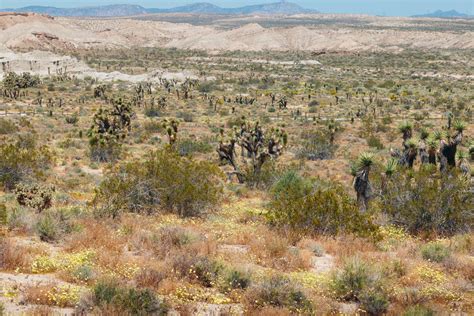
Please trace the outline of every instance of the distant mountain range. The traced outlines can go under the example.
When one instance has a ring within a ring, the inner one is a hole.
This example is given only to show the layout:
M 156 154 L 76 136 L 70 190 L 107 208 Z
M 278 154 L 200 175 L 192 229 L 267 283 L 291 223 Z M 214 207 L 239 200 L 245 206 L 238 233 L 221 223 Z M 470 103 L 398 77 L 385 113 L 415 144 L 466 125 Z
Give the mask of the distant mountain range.
M 446 11 L 438 10 L 436 11 L 431 13 L 419 15 L 415 15 L 411 17 L 422 17 L 441 18 L 474 18 L 474 16 L 471 16 L 467 14 L 461 13 L 455 10 Z
M 257 14 L 286 14 L 284 15 L 307 13 L 317 13 L 317 11 L 306 9 L 296 4 L 285 1 L 281 1 L 275 3 L 245 6 L 236 8 L 224 8 L 208 3 L 198 3 L 167 9 L 151 8 L 147 8 L 137 5 L 121 4 L 91 7 L 73 8 L 62 8 L 43 6 L 31 6 L 13 9 L 0 9 L 0 11 L 13 12 L 30 12 L 50 15 L 55 16 L 84 17 L 114 17 L 140 15 L 158 13 L 179 13 L 202 14 L 238 14 L 242 15 Z

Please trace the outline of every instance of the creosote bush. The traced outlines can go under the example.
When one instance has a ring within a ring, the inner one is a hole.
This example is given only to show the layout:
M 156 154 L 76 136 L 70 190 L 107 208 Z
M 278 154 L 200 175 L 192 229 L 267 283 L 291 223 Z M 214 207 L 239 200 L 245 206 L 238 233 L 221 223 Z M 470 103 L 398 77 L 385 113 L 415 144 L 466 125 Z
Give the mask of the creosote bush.
M 0 145 L 0 183 L 5 189 L 10 190 L 14 188 L 17 183 L 29 179 L 41 178 L 45 171 L 50 168 L 53 162 L 53 155 L 50 150 L 46 147 L 30 148 L 26 149 L 13 144 Z
M 447 173 L 441 173 L 431 168 L 422 168 L 418 171 L 409 170 L 395 173 L 387 183 L 386 189 L 381 198 L 381 209 L 389 215 L 392 224 L 403 227 L 409 232 L 414 234 L 443 235 L 452 235 L 459 232 L 466 232 L 472 229 L 474 222 L 472 207 L 474 203 L 474 192 L 471 191 L 469 182 L 454 170 Z
M 294 173 L 290 172 L 281 177 L 273 186 L 273 198 L 269 206 L 269 211 L 267 215 L 270 222 L 278 226 L 288 226 L 297 231 L 304 232 L 334 235 L 344 232 L 354 232 L 366 234 L 372 231 L 373 227 L 367 214 L 363 214 L 359 212 L 355 203 L 340 185 L 330 183 L 326 184 L 318 183 L 313 183 L 309 180 L 305 179 Z
M 246 293 L 246 299 L 248 304 L 256 308 L 263 308 L 267 306 L 280 307 L 285 307 L 297 314 L 310 314 L 313 310 L 312 304 L 303 291 L 295 284 L 285 277 L 279 276 L 272 276 L 260 283 L 253 285 Z
M 93 303 L 100 308 L 111 306 L 115 308 L 115 311 L 132 315 L 166 315 L 168 309 L 165 303 L 160 299 L 149 289 L 137 289 L 123 286 L 111 280 L 101 280 L 93 287 Z
M 123 212 L 145 212 L 150 213 L 159 209 L 185 216 L 196 216 L 216 206 L 222 193 L 222 187 L 221 183 L 222 173 L 217 166 L 208 162 L 193 160 L 182 156 L 170 149 L 164 149 L 150 153 L 144 161 L 129 162 L 116 167 L 98 187 L 94 201 L 100 214 L 116 216 Z

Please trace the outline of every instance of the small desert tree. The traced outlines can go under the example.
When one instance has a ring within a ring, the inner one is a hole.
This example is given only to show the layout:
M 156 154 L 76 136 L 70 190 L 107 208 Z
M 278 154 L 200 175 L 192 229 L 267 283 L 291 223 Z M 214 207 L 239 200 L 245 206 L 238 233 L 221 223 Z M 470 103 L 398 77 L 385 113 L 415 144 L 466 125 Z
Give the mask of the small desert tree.
M 242 183 L 253 179 L 255 184 L 258 185 L 259 180 L 263 165 L 270 159 L 277 159 L 281 154 L 283 149 L 287 143 L 287 134 L 283 129 L 277 128 L 273 128 L 265 131 L 261 126 L 258 121 L 253 124 L 243 119 L 240 129 L 234 128 L 232 135 L 225 140 L 224 130 L 221 130 L 220 135 L 221 139 L 217 149 L 221 163 L 228 163 L 233 167 L 234 173 L 237 177 L 240 183 Z M 235 145 L 241 146 L 241 161 L 244 166 L 240 166 L 236 156 Z
M 103 162 L 113 161 L 117 159 L 120 152 L 121 143 L 127 136 L 131 129 L 131 122 L 133 115 L 131 103 L 121 98 L 120 98 L 113 101 L 113 105 L 111 109 L 106 109 L 100 108 L 94 116 L 92 125 L 89 130 L 88 134 L 91 153 L 91 157 L 94 161 Z
M 360 210 L 364 213 L 367 209 L 369 200 L 372 194 L 372 188 L 369 177 L 370 171 L 372 166 L 374 162 L 374 158 L 373 154 L 369 153 L 362 153 L 359 157 L 356 163 L 353 167 L 352 173 L 354 177 L 353 185 L 357 195 L 357 201 L 359 205 Z

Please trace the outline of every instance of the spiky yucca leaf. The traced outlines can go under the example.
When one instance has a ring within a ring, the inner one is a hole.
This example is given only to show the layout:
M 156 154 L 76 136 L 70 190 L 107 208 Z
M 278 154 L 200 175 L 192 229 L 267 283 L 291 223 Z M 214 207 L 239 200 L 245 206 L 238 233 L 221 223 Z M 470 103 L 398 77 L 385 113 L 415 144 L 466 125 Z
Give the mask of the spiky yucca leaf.
M 458 160 L 462 160 L 460 161 L 467 159 L 468 157 L 468 155 L 466 151 L 460 150 L 459 150 L 456 155 Z
M 422 128 L 420 131 L 420 139 L 423 140 L 427 139 L 429 137 L 429 133 L 427 129 L 426 128 Z
M 415 138 L 411 138 L 407 140 L 405 144 L 406 144 L 406 146 L 412 149 L 414 149 L 418 148 L 419 142 L 419 140 Z
M 431 137 L 427 139 L 426 143 L 429 149 L 434 150 L 436 150 L 437 149 L 439 145 L 439 141 L 435 138 L 433 137 Z
M 358 156 L 357 164 L 359 167 L 360 168 L 369 167 L 374 164 L 375 159 L 374 154 L 367 152 L 363 152 L 365 153 L 360 154 L 359 158 Z
M 466 129 L 466 123 L 460 120 L 456 120 L 453 125 L 454 129 L 459 132 L 461 133 L 462 132 Z
M 397 161 L 395 158 L 390 158 L 387 163 L 385 167 L 385 173 L 388 177 L 389 176 L 393 175 L 396 171 L 398 166 L 398 162 Z
M 403 133 L 408 132 L 406 131 L 412 130 L 413 126 L 413 124 L 412 123 L 408 121 L 405 121 L 401 123 L 398 127 L 399 131 Z
M 446 138 L 446 133 L 442 131 L 438 131 L 440 130 L 433 132 L 433 138 L 438 141 Z

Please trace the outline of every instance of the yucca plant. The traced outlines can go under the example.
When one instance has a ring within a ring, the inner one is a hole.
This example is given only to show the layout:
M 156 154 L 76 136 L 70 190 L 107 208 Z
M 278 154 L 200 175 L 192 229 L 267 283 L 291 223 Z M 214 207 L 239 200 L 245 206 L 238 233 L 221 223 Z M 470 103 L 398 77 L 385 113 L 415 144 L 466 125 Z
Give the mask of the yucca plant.
M 399 131 L 403 134 L 403 137 L 404 141 L 405 141 L 410 138 L 411 138 L 412 134 L 413 125 L 412 123 L 408 121 L 403 121 L 398 127 Z
M 408 139 L 405 143 L 406 147 L 410 149 L 417 149 L 419 145 L 419 140 L 415 138 L 412 138 Z
M 368 152 L 364 152 L 359 155 L 357 162 L 357 164 L 359 168 L 360 169 L 372 166 L 374 163 L 374 154 Z
M 460 120 L 457 120 L 455 121 L 453 126 L 455 130 L 459 133 L 461 133 L 465 130 L 467 126 L 466 123 Z
M 467 152 L 465 151 L 459 150 L 456 155 L 458 160 L 458 165 L 462 173 L 467 176 L 471 174 L 470 167 L 468 160 L 467 160 L 469 156 Z
M 398 165 L 398 163 L 396 159 L 392 158 L 390 158 L 385 166 L 385 168 L 384 173 L 388 176 L 390 177 L 391 176 L 396 172 Z
M 438 140 L 438 141 L 446 138 L 446 133 L 442 131 L 435 131 L 433 134 L 433 138 L 434 140 Z
M 422 128 L 420 131 L 420 138 L 421 140 L 425 140 L 429 137 L 429 133 L 427 129 L 426 128 Z
M 364 212 L 366 211 L 368 206 L 368 202 L 371 196 L 371 185 L 369 179 L 370 168 L 374 163 L 375 159 L 373 153 L 364 152 L 358 157 L 357 164 L 357 170 L 355 174 L 354 183 L 354 188 L 357 194 L 357 199 L 361 211 Z

